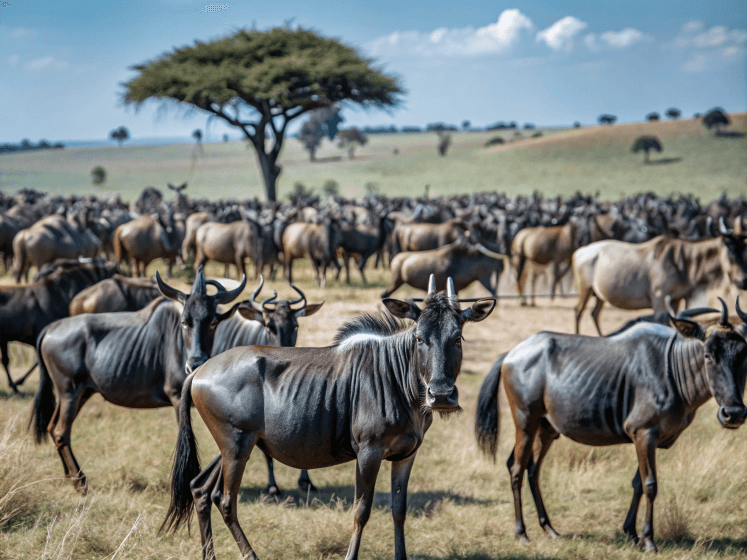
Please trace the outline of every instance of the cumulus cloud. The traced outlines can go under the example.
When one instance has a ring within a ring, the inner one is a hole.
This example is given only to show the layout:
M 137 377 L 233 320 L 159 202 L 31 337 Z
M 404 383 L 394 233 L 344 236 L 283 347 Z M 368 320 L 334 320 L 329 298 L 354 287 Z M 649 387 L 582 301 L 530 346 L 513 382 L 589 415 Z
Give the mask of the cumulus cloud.
M 536 40 L 544 42 L 552 49 L 556 51 L 563 51 L 567 52 L 572 49 L 575 37 L 588 27 L 588 24 L 572 16 L 567 16 L 552 24 L 551 26 L 537 33 Z
M 745 57 L 745 49 L 739 46 L 732 45 L 721 49 L 702 51 L 697 51 L 691 54 L 682 67 L 686 72 L 702 72 L 710 70 L 717 70 L 733 63 L 743 61 Z
M 480 28 L 439 28 L 429 33 L 423 33 L 416 31 L 396 32 L 374 40 L 364 45 L 364 49 L 373 56 L 394 56 L 406 54 L 426 57 L 433 56 L 476 56 L 506 52 L 519 41 L 523 32 L 534 31 L 532 20 L 517 9 L 506 9 L 501 13 L 496 22 Z
M 600 34 L 600 39 L 609 46 L 615 48 L 626 48 L 647 38 L 645 34 L 639 30 L 632 28 L 626 28 L 618 32 L 608 31 Z
M 691 48 L 702 49 L 717 48 L 726 45 L 742 44 L 747 42 L 747 31 L 739 29 L 730 29 L 723 25 L 715 26 L 702 32 L 703 26 L 697 27 L 686 24 L 683 28 L 683 33 L 678 36 L 674 42 L 675 46 L 682 48 Z
M 694 33 L 699 31 L 704 28 L 703 22 L 698 20 L 693 20 L 683 24 L 682 31 L 687 34 Z
M 33 71 L 38 71 L 48 69 L 65 70 L 68 66 L 68 62 L 58 60 L 51 56 L 46 56 L 31 61 L 26 65 L 27 69 Z

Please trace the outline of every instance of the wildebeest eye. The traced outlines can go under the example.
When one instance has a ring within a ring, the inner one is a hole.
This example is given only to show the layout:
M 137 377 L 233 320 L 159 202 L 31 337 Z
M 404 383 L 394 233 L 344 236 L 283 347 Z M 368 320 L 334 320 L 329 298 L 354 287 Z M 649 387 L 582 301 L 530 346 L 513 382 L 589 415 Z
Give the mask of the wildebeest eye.
M 712 361 L 712 355 L 709 353 L 705 353 L 705 355 L 704 356 L 706 361 Z
M 186 321 L 182 321 L 181 323 L 182 327 L 186 329 L 187 328 L 187 324 Z
M 460 346 L 461 346 L 462 342 L 462 337 L 460 336 L 459 338 L 458 336 L 454 342 L 455 345 Z
M 415 338 L 418 344 L 420 344 L 424 343 L 424 339 L 419 335 L 418 336 L 416 333 Z

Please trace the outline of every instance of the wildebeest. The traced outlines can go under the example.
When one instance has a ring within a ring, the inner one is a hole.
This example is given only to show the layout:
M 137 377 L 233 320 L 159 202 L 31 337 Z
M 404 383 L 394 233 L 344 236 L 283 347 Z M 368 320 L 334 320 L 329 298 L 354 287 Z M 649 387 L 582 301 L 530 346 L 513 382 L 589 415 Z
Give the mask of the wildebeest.
M 258 233 L 257 223 L 246 219 L 228 223 L 207 222 L 198 228 L 195 237 L 195 266 L 200 266 L 209 260 L 213 260 L 226 265 L 232 264 L 236 266 L 239 277 L 246 275 L 245 260 L 254 257 L 254 243 Z M 258 275 L 257 270 L 254 277 Z
M 240 294 L 246 284 L 246 276 L 236 289 L 228 291 L 214 280 L 205 280 L 203 270 L 199 268 L 190 295 L 185 294 L 163 282 L 157 272 L 156 277 L 159 289 L 165 297 L 155 300 L 145 309 L 135 312 L 78 315 L 52 323 L 43 330 L 37 342 L 40 370 L 40 382 L 34 402 L 31 418 L 37 444 L 50 432 L 62 460 L 66 478 L 71 478 L 76 489 L 84 494 L 87 490 L 87 481 L 72 452 L 70 439 L 72 424 L 85 402 L 96 392 L 113 404 L 130 408 L 153 408 L 179 405 L 184 377 L 208 360 L 216 327 L 235 312 L 238 303 L 223 313 L 218 313 L 218 305 L 231 302 Z M 215 295 L 207 295 L 207 283 L 219 289 Z M 55 405 L 55 391 L 60 401 Z
M 467 227 L 459 217 L 442 223 L 397 223 L 392 232 L 392 257 L 403 251 L 422 251 L 436 249 L 454 242 L 465 234 Z
M 52 322 L 68 316 L 70 302 L 78 292 L 118 272 L 119 268 L 116 263 L 97 260 L 86 262 L 71 260 L 53 264 L 44 269 L 34 282 L 23 286 L 0 286 L 0 355 L 11 389 L 17 392 L 16 384 L 12 381 L 9 370 L 8 342 L 15 341 L 35 346 L 37 338 L 42 329 Z M 27 376 L 23 376 L 18 384 L 22 383 Z
M 405 252 L 397 254 L 391 261 L 392 282 L 382 293 L 382 297 L 387 297 L 404 284 L 423 290 L 427 288 L 430 273 L 435 275 L 437 288 L 445 287 L 447 278 L 452 277 L 457 292 L 465 288 L 475 281 L 479 281 L 493 296 L 497 295 L 499 281 L 504 265 L 500 255 L 485 250 L 481 251 L 481 245 L 470 243 L 463 238 L 455 242 L 435 250 Z M 495 256 L 487 256 L 486 252 Z
M 201 211 L 189 215 L 185 222 L 185 232 L 181 250 L 181 256 L 184 263 L 188 262 L 190 256 L 190 252 L 194 252 L 196 257 L 196 234 L 199 227 L 205 223 L 216 221 L 213 212 Z
M 84 313 L 100 313 L 130 311 L 136 311 L 145 307 L 161 294 L 156 283 L 150 279 L 127 277 L 116 273 L 112 277 L 101 281 L 79 292 L 72 300 L 69 305 L 70 317 Z
M 640 244 L 631 244 L 616 240 L 600 241 L 578 249 L 572 256 L 572 267 L 580 298 L 576 308 L 575 332 L 579 332 L 580 318 L 591 295 L 596 296 L 596 304 L 592 312 L 592 317 L 600 336 L 601 332 L 598 320 L 603 304 L 607 302 L 621 309 L 640 309 L 651 308 L 656 312 L 665 310 L 668 297 L 675 312 L 681 300 L 689 300 L 711 286 L 718 284 L 725 277 L 741 289 L 747 289 L 747 249 L 744 236 L 731 234 L 722 227 L 721 236 L 699 241 L 687 241 L 661 236 Z
M 389 228 L 386 216 L 379 216 L 377 226 L 368 226 L 355 224 L 350 226 L 342 226 L 340 245 L 342 252 L 342 258 L 346 273 L 346 282 L 350 284 L 349 259 L 354 258 L 364 283 L 366 283 L 364 269 L 368 259 L 383 248 Z
M 633 499 L 623 527 L 627 536 L 654 551 L 653 505 L 657 493 L 656 448 L 669 449 L 692 421 L 698 408 L 713 396 L 719 405 L 718 420 L 725 428 L 738 428 L 745 420 L 747 409 L 743 402 L 746 369 L 747 343 L 728 321 L 726 306 L 721 299 L 722 313 L 719 323 L 705 329 L 689 319 L 671 317 L 675 329 L 655 324 L 639 324 L 616 336 L 608 338 L 541 332 L 525 340 L 494 364 L 480 390 L 475 428 L 478 441 L 485 452 L 495 458 L 499 421 L 498 390 L 501 374 L 516 427 L 516 443 L 507 464 L 513 489 L 517 538 L 526 541 L 527 537 L 522 513 L 521 490 L 525 469 L 538 514 L 540 525 L 550 537 L 556 537 L 542 500 L 539 484 L 541 464 L 553 441 L 562 434 L 577 442 L 594 446 L 634 443 L 638 459 L 638 469 L 633 480 Z M 648 501 L 640 542 L 636 530 L 636 518 L 640 499 L 644 493 Z M 743 321 L 747 316 L 741 311 L 737 299 L 737 313 Z
M 312 264 L 315 279 L 322 287 L 326 286 L 326 269 L 330 262 L 337 263 L 335 255 L 341 239 L 341 231 L 339 223 L 334 217 L 327 215 L 320 224 L 296 222 L 288 225 L 282 233 L 282 245 L 285 262 L 286 274 L 288 281 L 292 281 L 292 265 L 294 260 L 300 258 L 309 258 Z
M 216 503 L 244 558 L 257 558 L 237 521 L 238 492 L 246 463 L 254 447 L 294 468 L 320 468 L 357 460 L 354 529 L 346 559 L 358 558 L 361 534 L 370 514 L 377 475 L 383 459 L 392 462 L 392 510 L 395 538 L 395 559 L 406 559 L 404 525 L 407 507 L 407 482 L 417 451 L 432 420 L 432 411 L 448 414 L 460 410 L 455 382 L 462 362 L 462 328 L 467 321 L 482 321 L 495 307 L 495 300 L 482 300 L 462 311 L 452 290 L 436 293 L 433 281 L 423 309 L 410 302 L 385 298 L 384 305 L 394 317 L 416 321 L 410 328 L 387 316 L 362 315 L 339 330 L 334 346 L 323 348 L 238 347 L 211 359 L 185 381 L 179 413 L 179 433 L 172 474 L 172 501 L 162 528 L 177 529 L 197 508 L 204 558 L 214 558 L 210 512 L 212 503 Z M 190 418 L 193 402 L 222 452 L 201 472 Z
M 172 267 L 181 247 L 181 239 L 183 232 L 176 222 L 170 209 L 165 218 L 159 216 L 142 216 L 116 227 L 113 243 L 116 261 L 127 261 L 134 276 L 145 276 L 148 264 L 158 258 L 163 258 L 167 265 L 167 276 L 171 276 Z

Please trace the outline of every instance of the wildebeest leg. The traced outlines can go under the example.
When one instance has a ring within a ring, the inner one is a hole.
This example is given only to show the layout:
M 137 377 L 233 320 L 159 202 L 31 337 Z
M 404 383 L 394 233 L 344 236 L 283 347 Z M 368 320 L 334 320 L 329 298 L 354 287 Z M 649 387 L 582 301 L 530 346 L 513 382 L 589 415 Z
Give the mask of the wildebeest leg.
M 229 278 L 229 269 L 230 265 L 226 263 L 225 265 L 224 263 L 224 273 L 223 277 L 225 278 Z
M 559 436 L 544 417 L 540 422 L 539 430 L 535 439 L 533 457 L 529 464 L 527 474 L 528 482 L 534 501 L 538 515 L 540 525 L 545 531 L 549 537 L 554 538 L 559 536 L 551 525 L 550 521 L 545 508 L 540 489 L 539 481 L 541 465 L 552 443 Z
M 358 268 L 361 275 L 364 286 L 367 282 L 365 276 L 364 271 L 367 261 L 370 256 L 370 255 L 362 257 L 361 258 L 357 263 Z
M 576 317 L 575 324 L 575 333 L 579 335 L 580 329 L 580 322 L 582 314 L 587 304 L 589 299 L 593 293 L 593 291 L 590 287 L 580 290 L 579 299 L 575 308 Z
M 273 460 L 270 456 L 263 452 L 266 461 L 268 472 L 268 483 L 264 490 L 265 493 L 271 496 L 278 497 L 282 494 L 281 493 L 278 486 L 277 486 L 274 474 L 274 469 Z
M 286 274 L 288 282 L 292 282 L 292 265 L 293 259 L 289 257 L 286 257 L 286 262 L 285 266 L 286 270 Z
M 599 335 L 599 336 L 603 336 L 599 323 L 599 316 L 604 305 L 605 301 L 601 298 L 595 294 L 596 300 L 595 306 L 591 313 L 591 315 Z
M 75 388 L 70 392 L 60 395 L 60 402 L 55 413 L 56 421 L 50 432 L 63 463 L 66 478 L 71 478 L 75 489 L 83 495 L 87 494 L 87 481 L 75 458 L 71 448 L 71 432 L 72 424 L 80 410 L 94 392 L 81 388 Z
M 238 279 L 240 280 L 244 277 L 241 275 L 246 275 L 245 265 L 245 261 L 243 256 L 237 256 L 236 260 L 237 274 Z
M 403 285 L 399 268 L 401 268 L 400 266 L 396 269 L 392 269 L 392 279 L 390 284 L 381 295 L 382 298 L 386 298 Z
M 197 477 L 190 482 L 190 487 L 193 497 L 199 525 L 203 550 L 203 558 L 212 560 L 214 556 L 211 521 L 212 496 L 214 489 L 218 489 L 217 486 L 222 483 L 221 476 L 222 470 L 221 455 L 218 455 Z
M 632 481 L 633 493 L 632 501 L 623 526 L 623 530 L 630 540 L 632 540 L 638 543 L 638 535 L 636 531 L 636 523 L 638 510 L 641 498 L 643 494 L 643 489 L 641 480 L 640 469 L 637 469 L 636 473 Z
M 311 480 L 307 470 L 302 469 L 297 483 L 300 489 L 305 492 L 317 492 L 317 489 Z
M 563 280 L 566 276 L 571 266 L 570 261 L 565 261 L 565 267 L 562 267 L 563 263 L 557 263 L 554 269 L 556 273 L 556 278 L 553 283 L 552 298 L 550 299 L 554 299 L 555 291 L 555 286 L 557 286 L 560 292 L 561 296 L 565 295 L 565 291 L 563 287 Z
M 359 452 L 356 463 L 355 501 L 354 530 L 345 559 L 346 560 L 357 560 L 360 544 L 362 531 L 370 516 L 374 494 L 375 484 L 382 459 L 380 455 L 364 448 Z
M 18 394 L 19 392 L 15 384 L 12 379 L 11 375 L 9 371 L 9 363 L 8 344 L 6 340 L 2 340 L 0 343 L 0 359 L 5 370 L 8 381 L 9 386 L 13 391 L 14 393 Z
M 515 518 L 515 537 L 522 542 L 528 542 L 523 516 L 521 494 L 524 473 L 533 456 L 533 443 L 538 427 L 538 421 L 529 417 L 527 412 L 519 410 L 513 410 L 516 427 L 516 441 L 514 449 L 507 462 L 507 466 L 510 474 L 512 490 L 514 496 Z
M 16 382 L 16 387 L 22 385 L 25 381 L 39 364 L 38 360 L 36 360 L 23 376 L 19 378 Z
M 538 276 L 538 272 L 536 269 L 535 265 L 531 265 L 529 269 L 527 269 L 527 274 L 531 274 L 531 306 L 534 307 L 536 306 L 536 283 Z
M 404 528 L 407 510 L 407 488 L 410 474 L 415 458 L 415 453 L 412 456 L 404 460 L 392 463 L 391 478 L 391 495 L 392 513 L 394 525 L 395 543 L 395 560 L 406 560 L 407 557 L 406 552 Z
M 527 304 L 526 300 L 524 296 L 524 286 L 526 281 L 526 277 L 524 274 L 524 272 L 526 261 L 525 257 L 522 255 L 518 255 L 518 260 L 515 264 L 515 268 L 517 287 L 517 291 L 520 298 L 521 304 L 523 307 Z
M 239 524 L 237 514 L 237 507 L 239 490 L 246 463 L 256 442 L 257 438 L 244 432 L 232 434 L 227 446 L 221 446 L 222 458 L 223 490 L 217 505 L 228 528 L 238 545 L 243 558 L 257 560 L 256 555 Z
M 323 260 L 320 264 L 321 268 L 321 274 L 320 279 L 321 277 L 320 283 L 321 287 L 325 288 L 326 286 L 326 278 L 327 262 Z
M 658 437 L 654 430 L 639 429 L 636 433 L 635 444 L 639 465 L 640 477 L 647 500 L 645 519 L 642 529 L 640 541 L 645 547 L 647 551 L 658 551 L 654 541 L 653 517 L 654 503 L 657 493 L 657 483 L 655 459 L 656 448 Z

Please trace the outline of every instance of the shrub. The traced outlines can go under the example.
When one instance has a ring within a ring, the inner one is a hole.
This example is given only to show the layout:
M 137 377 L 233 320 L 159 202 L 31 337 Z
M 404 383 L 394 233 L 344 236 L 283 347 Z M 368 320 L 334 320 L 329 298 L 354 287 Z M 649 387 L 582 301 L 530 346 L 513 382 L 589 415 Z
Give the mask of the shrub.
M 495 145 L 504 144 L 505 140 L 500 136 L 494 136 L 486 141 L 484 144 L 484 147 L 489 147 Z
M 94 167 L 91 171 L 92 181 L 93 185 L 97 186 L 102 185 L 106 182 L 107 175 L 106 171 L 101 165 Z

